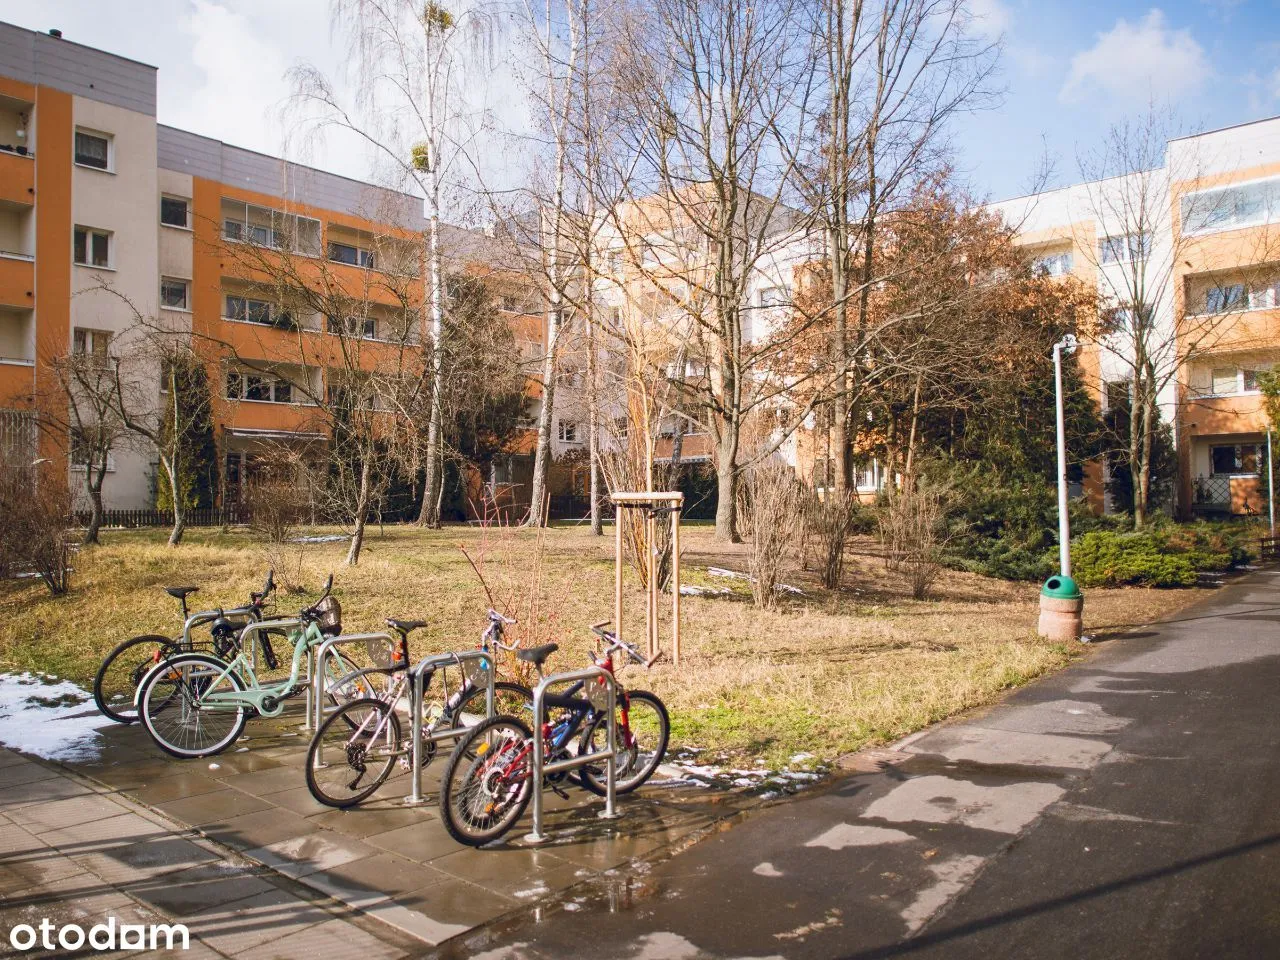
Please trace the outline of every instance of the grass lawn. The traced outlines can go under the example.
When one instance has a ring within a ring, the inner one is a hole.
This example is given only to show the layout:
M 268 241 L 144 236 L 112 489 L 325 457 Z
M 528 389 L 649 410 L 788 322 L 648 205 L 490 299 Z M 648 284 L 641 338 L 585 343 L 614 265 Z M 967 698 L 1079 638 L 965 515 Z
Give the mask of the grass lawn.
M 865 745 L 894 739 L 949 715 L 984 703 L 1087 652 L 1086 646 L 1052 644 L 1035 637 L 1038 588 L 962 573 L 946 572 L 930 601 L 912 601 L 905 581 L 885 570 L 870 539 L 852 544 L 844 588 L 837 598 L 821 590 L 810 573 L 794 570 L 785 579 L 805 592 L 771 613 L 752 607 L 746 582 L 709 577 L 707 566 L 746 570 L 746 548 L 716 543 L 711 527 L 691 525 L 683 534 L 685 583 L 732 587 L 732 596 L 683 597 L 683 662 L 678 670 L 663 660 L 647 675 L 638 667 L 623 673 L 630 686 L 655 690 L 668 703 L 673 723 L 673 746 L 695 747 L 736 760 L 759 758 L 778 766 L 800 752 L 824 761 Z M 199 584 L 192 608 L 242 604 L 273 564 L 279 581 L 316 591 L 332 570 L 348 631 L 382 629 L 385 616 L 426 619 L 431 625 L 413 636 L 416 654 L 473 646 L 484 624 L 487 594 L 459 544 L 478 562 L 500 608 L 522 620 L 510 635 L 528 644 L 556 640 L 562 648 L 550 661 L 553 670 L 583 666 L 592 639 L 587 625 L 612 616 L 612 535 L 595 539 L 584 526 L 532 531 L 388 527 L 382 535 L 374 527 L 358 568 L 344 568 L 345 542 L 273 546 L 245 531 L 190 530 L 179 550 L 165 547 L 166 531 L 105 532 L 103 545 L 76 554 L 72 593 L 56 599 L 35 581 L 0 585 L 0 658 L 8 668 L 41 670 L 88 685 L 103 655 L 121 640 L 138 633 L 173 633 L 179 628 L 177 603 L 161 591 L 162 585 Z M 1198 596 L 1197 591 L 1093 590 L 1085 598 L 1086 632 L 1099 637 L 1168 615 Z M 628 573 L 630 638 L 640 638 L 644 597 Z M 306 603 L 306 596 L 280 591 L 274 610 L 287 616 Z

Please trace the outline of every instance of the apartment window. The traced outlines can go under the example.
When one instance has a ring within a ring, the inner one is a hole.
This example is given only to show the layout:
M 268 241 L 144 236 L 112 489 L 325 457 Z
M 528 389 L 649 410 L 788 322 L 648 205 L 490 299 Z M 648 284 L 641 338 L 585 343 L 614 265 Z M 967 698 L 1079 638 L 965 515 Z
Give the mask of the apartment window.
M 111 337 L 111 332 L 78 327 L 73 329 L 73 353 L 77 355 L 91 355 L 106 358 Z
M 109 268 L 111 264 L 111 234 L 106 231 L 77 226 L 74 231 L 73 259 L 76 264 L 101 268 Z
M 1211 395 L 1222 396 L 1258 391 L 1257 371 L 1238 367 L 1223 367 L 1211 369 Z
M 221 205 L 224 239 L 236 242 L 247 242 L 259 246 L 290 250 L 308 256 L 320 256 L 321 222 L 316 219 L 266 208 L 244 202 L 224 198 Z
M 1265 462 L 1262 445 L 1255 443 L 1229 445 L 1215 445 L 1210 447 L 1211 471 L 1212 475 L 1257 475 L 1260 464 Z
M 1213 314 L 1219 314 L 1242 308 L 1245 302 L 1245 288 L 1243 284 L 1232 284 L 1210 288 L 1206 294 L 1206 313 Z
M 1147 235 L 1140 233 L 1132 233 L 1124 235 L 1107 237 L 1100 242 L 1102 264 L 1122 262 L 1134 262 L 1144 260 L 1148 257 L 1150 250 L 1150 239 Z
M 1103 386 L 1105 409 L 1109 411 L 1128 409 L 1130 401 L 1130 381 L 1121 379 L 1106 381 Z
M 373 268 L 375 260 L 374 252 L 351 245 L 333 242 L 329 242 L 328 260 L 334 262 L 368 268 Z
M 761 308 L 768 309 L 786 306 L 790 301 L 790 289 L 785 286 L 772 286 L 761 289 L 759 293 L 759 304 Z
M 1280 212 L 1280 181 L 1272 180 L 1189 194 L 1181 200 L 1182 228 L 1184 233 L 1214 232 L 1256 225 L 1272 221 Z
M 292 391 L 293 385 L 290 381 L 265 374 L 236 371 L 228 371 L 226 382 L 226 395 L 229 399 L 262 402 L 289 403 L 293 402 Z
M 576 422 L 563 420 L 558 420 L 558 437 L 561 442 L 566 443 L 574 444 L 578 442 L 577 433 L 577 426 Z
M 183 279 L 167 278 L 162 278 L 161 283 L 160 296 L 161 306 L 170 309 L 189 310 L 189 282 Z
M 109 170 L 111 157 L 111 141 L 108 135 L 90 131 L 76 130 L 74 141 L 74 162 L 78 165 L 103 170 Z
M 1277 287 L 1280 287 L 1280 283 L 1273 283 L 1266 286 L 1250 287 L 1248 291 L 1248 309 L 1271 309 L 1277 305 Z
M 225 308 L 224 317 L 227 319 L 275 326 L 279 328 L 292 330 L 297 329 L 297 324 L 291 313 L 268 302 L 243 296 L 227 295 L 225 299 Z
M 367 317 L 350 316 L 343 318 L 328 316 L 327 326 L 330 333 L 356 338 L 376 339 L 377 327 L 375 318 Z
M 162 224 L 186 229 L 190 227 L 189 216 L 189 203 L 187 199 L 166 196 L 162 196 L 160 203 L 160 220 Z
M 1033 265 L 1036 271 L 1051 276 L 1063 276 L 1069 274 L 1073 268 L 1073 254 L 1068 251 L 1059 253 L 1042 255 L 1036 258 Z

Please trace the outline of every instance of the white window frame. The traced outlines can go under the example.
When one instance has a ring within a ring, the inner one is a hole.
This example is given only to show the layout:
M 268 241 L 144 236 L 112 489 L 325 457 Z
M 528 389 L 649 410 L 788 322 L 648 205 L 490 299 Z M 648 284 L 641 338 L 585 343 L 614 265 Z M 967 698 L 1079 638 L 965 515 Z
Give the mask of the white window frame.
M 1200 236 L 1264 225 L 1275 221 L 1280 213 L 1280 177 L 1270 176 L 1241 181 L 1203 190 L 1188 192 L 1181 196 L 1179 206 L 1179 227 L 1182 236 Z M 1194 230 L 1185 230 L 1188 217 L 1189 204 L 1194 204 L 1197 198 L 1201 198 L 1224 194 L 1233 191 L 1241 191 L 1251 187 L 1270 184 L 1272 202 L 1265 204 L 1262 216 L 1245 221 L 1214 224 Z
M 296 405 L 300 402 L 295 397 L 299 389 L 297 384 L 287 377 L 260 371 L 237 369 L 229 369 L 224 380 L 224 394 L 226 398 L 237 402 L 258 403 L 272 403 L 290 405 Z M 251 377 L 261 381 L 267 388 L 270 395 L 268 399 L 250 398 L 246 396 L 247 380 Z M 282 400 L 277 397 L 278 387 L 283 383 L 289 387 L 289 399 Z M 239 388 L 238 393 L 233 395 L 228 388 L 231 376 L 236 376 Z
M 1258 370 L 1237 365 L 1231 366 L 1213 367 L 1209 369 L 1209 397 L 1227 397 L 1256 395 L 1262 392 L 1257 383 Z M 1220 378 L 1215 374 L 1224 373 L 1228 370 L 1233 370 L 1233 390 L 1222 392 L 1218 390 L 1218 380 L 1227 378 Z M 1250 388 L 1246 382 L 1251 374 L 1255 384 Z
M 115 256 L 114 233 L 109 230 L 78 224 L 73 227 L 73 263 L 78 266 L 101 270 L 115 270 Z M 75 259 L 75 233 L 82 231 L 86 233 L 85 253 L 87 258 L 91 261 L 93 252 L 93 237 L 98 236 L 105 237 L 107 246 L 107 262 L 103 264 L 82 261 Z
M 191 231 L 191 198 L 168 194 L 162 194 L 160 201 L 160 225 L 170 228 Z M 184 203 L 185 215 L 184 224 L 179 224 L 169 223 L 163 219 L 163 205 L 166 200 Z
M 103 173 L 115 174 L 115 162 L 114 135 L 103 131 L 77 126 L 74 131 L 73 138 L 73 163 L 77 167 Z M 84 163 L 79 160 L 76 145 L 76 137 L 81 135 L 106 141 L 106 167 L 100 167 L 94 164 Z
M 94 356 L 105 357 L 110 356 L 109 346 L 114 337 L 113 331 L 78 326 L 73 328 L 72 339 L 72 347 L 73 355 L 80 356 Z M 76 349 L 77 334 L 84 333 L 85 349 L 81 350 Z M 105 338 L 105 346 L 100 354 L 95 349 L 96 341 L 100 338 Z
M 1042 270 L 1049 276 L 1056 277 L 1069 275 L 1074 267 L 1074 253 L 1070 249 L 1054 253 L 1046 253 L 1035 256 L 1033 262 L 1033 267 L 1038 270 Z
M 254 242 L 259 246 L 269 249 L 287 249 L 296 254 L 317 260 L 326 255 L 322 221 L 316 218 L 266 207 L 236 198 L 223 196 L 220 200 L 221 237 L 224 241 L 236 243 Z M 304 221 L 314 226 L 316 243 L 316 250 L 304 250 L 297 242 L 299 236 L 298 225 Z M 228 217 L 223 209 L 227 204 L 238 205 L 244 208 L 243 217 L 239 219 Z M 268 225 L 250 223 L 249 212 L 252 208 L 265 214 Z M 248 241 L 251 230 L 266 231 L 261 241 Z M 291 246 L 285 243 L 287 236 L 286 227 L 292 223 L 294 242 Z M 234 237 L 228 231 L 228 224 L 236 224 Z
M 557 419 L 557 437 L 560 443 L 575 445 L 579 445 L 583 442 L 577 438 L 577 422 L 572 420 Z
M 191 312 L 191 283 L 189 279 L 173 277 L 161 277 L 160 292 L 160 305 L 161 309 L 183 312 Z M 164 296 L 164 289 L 166 284 L 180 284 L 183 289 L 183 302 L 181 306 L 175 306 L 165 303 Z

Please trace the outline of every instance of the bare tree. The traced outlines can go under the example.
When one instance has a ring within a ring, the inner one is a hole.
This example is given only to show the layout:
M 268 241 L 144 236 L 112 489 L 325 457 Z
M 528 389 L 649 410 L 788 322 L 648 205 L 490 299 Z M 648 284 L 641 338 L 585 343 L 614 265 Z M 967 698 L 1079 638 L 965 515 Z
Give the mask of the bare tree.
M 350 59 L 359 80 L 359 98 L 352 108 L 344 104 L 328 78 L 312 65 L 293 70 L 294 104 L 316 131 L 331 127 L 352 132 L 369 145 L 401 185 L 410 185 L 427 200 L 427 228 L 423 243 L 427 273 L 432 375 L 425 457 L 425 479 L 418 523 L 437 527 L 443 469 L 442 460 L 445 378 L 445 283 L 448 270 L 442 250 L 441 221 L 446 203 L 456 202 L 456 190 L 476 164 L 467 154 L 474 148 L 478 108 L 464 97 L 462 88 L 480 85 L 493 59 L 493 46 L 500 18 L 495 7 L 482 3 L 454 12 L 441 3 L 410 0 L 333 0 L 333 26 L 351 39 Z

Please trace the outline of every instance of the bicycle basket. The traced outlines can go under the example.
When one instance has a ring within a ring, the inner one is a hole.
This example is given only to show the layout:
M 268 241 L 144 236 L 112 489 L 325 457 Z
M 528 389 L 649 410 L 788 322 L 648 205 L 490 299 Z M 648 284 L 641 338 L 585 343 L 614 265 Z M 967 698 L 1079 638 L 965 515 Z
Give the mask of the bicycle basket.
M 609 703 L 609 695 L 607 683 L 603 678 L 587 679 L 586 686 L 586 696 L 595 708 L 603 711 L 608 709 Z
M 486 660 L 479 658 L 462 661 L 463 674 L 473 686 L 482 688 L 487 686 L 489 665 Z
M 314 608 L 317 615 L 317 623 L 320 630 L 325 636 L 338 636 L 341 632 L 341 607 L 339 601 L 334 596 L 330 595 L 321 600 Z

